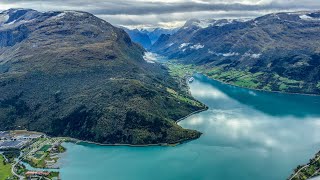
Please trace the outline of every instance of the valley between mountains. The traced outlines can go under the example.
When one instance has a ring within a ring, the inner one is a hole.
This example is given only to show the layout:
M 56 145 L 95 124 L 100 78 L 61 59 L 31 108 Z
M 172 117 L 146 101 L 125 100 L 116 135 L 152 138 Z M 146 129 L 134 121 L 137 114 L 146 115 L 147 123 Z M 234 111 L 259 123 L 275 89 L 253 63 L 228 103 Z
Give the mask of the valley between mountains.
M 85 140 L 109 144 L 152 144 L 167 143 L 172 144 L 199 137 L 201 133 L 196 131 L 183 129 L 177 125 L 175 121 L 193 112 L 206 109 L 205 105 L 194 99 L 188 92 L 185 80 L 181 79 L 187 73 L 200 72 L 220 81 L 247 88 L 294 93 L 320 94 L 320 73 L 319 48 L 320 16 L 318 12 L 273 13 L 250 20 L 202 20 L 192 19 L 179 29 L 130 30 L 117 28 L 89 13 L 76 11 L 63 11 L 41 12 L 29 9 L 11 9 L 0 13 L 0 84 L 1 88 L 0 105 L 0 130 L 25 129 L 44 132 L 53 136 L 68 136 Z M 168 67 L 144 59 L 145 49 L 169 58 Z
M 204 20 L 192 19 L 186 22 L 176 33 L 170 34 L 164 34 L 150 47 L 150 51 L 167 57 L 186 69 L 192 69 L 205 74 L 212 78 L 242 87 L 270 91 L 276 91 L 293 93 L 314 94 L 320 95 L 320 35 L 320 13 L 316 11 L 307 11 L 305 12 L 279 13 L 268 14 L 254 19 L 221 19 L 217 20 L 213 19 Z
M 182 27 L 173 29 L 129 29 L 125 27 L 116 27 L 90 13 L 79 11 L 57 11 L 41 12 L 30 9 L 10 9 L 0 13 L 0 149 L 7 151 L 0 155 L 3 172 L 13 177 L 34 175 L 47 176 L 43 169 L 34 169 L 40 172 L 24 172 L 36 168 L 47 168 L 58 161 L 57 153 L 71 152 L 68 156 L 61 156 L 61 160 L 65 160 L 58 172 L 52 171 L 53 176 L 68 179 L 108 178 L 117 179 L 121 173 L 123 179 L 149 179 L 151 173 L 157 179 L 209 179 L 276 179 L 287 177 L 291 169 L 318 147 L 319 97 L 309 95 L 320 95 L 320 11 L 274 13 L 251 19 L 190 19 Z M 289 179 L 306 179 L 320 174 L 319 152 L 308 164 L 296 168 Z M 200 139 L 175 148 L 166 147 L 188 142 L 198 138 Z M 281 92 L 277 93 L 258 92 L 251 89 Z M 141 148 L 131 146 L 158 146 Z M 11 163 L 5 164 L 7 155 Z M 188 162 L 191 168 L 184 168 Z M 270 173 L 264 171 L 267 166 Z M 194 116 L 189 116 L 206 110 Z

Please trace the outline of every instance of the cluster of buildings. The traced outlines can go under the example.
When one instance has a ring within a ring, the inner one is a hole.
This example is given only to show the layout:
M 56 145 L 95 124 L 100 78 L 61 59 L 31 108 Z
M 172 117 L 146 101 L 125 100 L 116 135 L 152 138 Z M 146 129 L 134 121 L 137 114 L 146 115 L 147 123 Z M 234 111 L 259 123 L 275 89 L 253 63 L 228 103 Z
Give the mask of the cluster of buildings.
M 44 136 L 43 134 L 32 134 L 25 132 L 27 133 L 19 133 L 19 134 L 8 132 L 10 131 L 0 131 L 0 150 L 13 149 L 21 149 L 24 147 L 34 139 L 40 138 Z
M 27 176 L 36 176 L 34 175 L 41 176 L 49 176 L 50 174 L 50 172 L 44 171 L 29 171 L 24 174 Z
M 40 180 L 44 178 L 42 177 L 48 177 L 50 174 L 50 172 L 46 171 L 27 171 L 25 174 L 26 178 L 29 180 L 29 179 L 32 180 Z M 58 178 L 52 178 L 50 179 L 58 180 Z M 50 178 L 46 178 L 44 179 L 48 179 Z

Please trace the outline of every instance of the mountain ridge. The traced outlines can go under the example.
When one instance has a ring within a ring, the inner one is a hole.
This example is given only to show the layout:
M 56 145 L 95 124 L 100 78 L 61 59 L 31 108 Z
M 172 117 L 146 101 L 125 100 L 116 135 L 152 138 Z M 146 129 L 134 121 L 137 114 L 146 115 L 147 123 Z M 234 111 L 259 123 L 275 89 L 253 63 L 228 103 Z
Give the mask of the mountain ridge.
M 180 89 L 181 85 L 169 75 L 167 69 L 158 63 L 149 63 L 143 57 L 145 50 L 140 46 L 133 42 L 124 30 L 114 27 L 109 23 L 89 13 L 78 11 L 62 11 L 40 12 L 34 10 L 18 9 L 11 9 L 0 14 L 0 130 L 23 129 L 43 132 L 53 136 L 67 136 L 83 140 L 91 141 L 108 144 L 136 144 L 176 143 L 187 140 L 197 138 L 202 134 L 196 131 L 183 129 L 174 121 L 206 106 L 195 100 L 185 91 Z
M 207 25 L 203 27 L 196 24 L 205 24 L 198 21 L 192 21 L 188 22 L 174 35 L 158 41 L 151 47 L 151 51 L 177 60 L 181 63 L 186 64 L 191 64 L 201 68 L 203 72 L 213 78 L 229 83 L 248 88 L 295 93 L 316 94 L 320 94 L 320 90 L 318 87 L 320 66 L 319 55 L 320 51 L 319 46 L 319 36 L 317 35 L 320 31 L 319 11 L 312 11 L 308 12 L 282 13 L 275 13 L 244 21 L 234 20 L 222 25 L 214 25 L 218 21 L 224 20 L 212 20 L 211 25 Z

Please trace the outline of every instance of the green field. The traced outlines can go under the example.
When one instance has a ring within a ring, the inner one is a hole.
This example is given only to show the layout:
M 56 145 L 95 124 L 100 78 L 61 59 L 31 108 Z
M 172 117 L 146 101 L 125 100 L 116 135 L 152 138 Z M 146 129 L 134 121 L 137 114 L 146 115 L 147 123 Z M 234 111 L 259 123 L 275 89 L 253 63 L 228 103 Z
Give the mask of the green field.
M 182 64 L 178 62 L 174 61 L 166 64 L 169 69 L 170 74 L 177 77 L 184 77 L 189 76 L 196 72 L 202 73 L 211 78 L 227 83 L 235 85 L 241 87 L 253 89 L 258 89 L 262 90 L 271 91 L 290 92 L 299 93 L 305 89 L 310 86 L 310 82 L 309 84 L 305 82 L 287 78 L 279 75 L 275 73 L 262 72 L 258 72 L 254 73 L 250 72 L 249 69 L 245 69 L 241 70 L 233 68 L 224 69 L 224 66 L 213 67 L 197 66 Z M 314 88 L 320 89 L 320 81 L 316 84 L 311 84 L 313 89 Z
M 220 80 L 224 82 L 231 83 L 238 86 L 242 87 L 253 88 L 258 88 L 259 84 L 260 85 L 258 80 L 261 73 L 251 73 L 247 71 L 243 71 L 233 70 L 225 71 L 221 68 L 217 67 L 219 68 L 215 68 L 207 70 L 204 73 L 208 75 L 210 77 L 214 79 Z
M 39 153 L 39 152 L 34 155 L 34 156 L 36 159 L 40 159 L 43 155 L 43 153 Z
M 53 147 L 50 145 L 45 145 L 38 151 L 41 151 L 46 152 L 49 148 Z
M 233 84 L 238 86 L 250 88 L 257 88 L 260 84 L 258 80 L 262 73 L 258 72 L 259 73 L 251 73 L 247 71 L 231 70 L 226 71 L 222 68 L 220 67 L 208 68 L 197 66 L 188 65 L 176 63 L 175 62 L 173 63 L 168 63 L 166 64 L 170 70 L 170 74 L 174 76 L 183 77 L 187 75 L 191 75 L 195 72 L 201 72 L 214 79 L 220 80 L 224 82 Z
M 4 158 L 1 154 L 0 157 L 0 180 L 6 180 L 8 178 L 13 176 L 11 172 L 11 164 L 7 164 L 9 163 L 5 164 L 4 162 Z
M 170 62 L 166 63 L 166 65 L 169 69 L 170 74 L 175 77 L 179 77 L 182 78 L 186 76 L 187 75 L 192 75 L 195 71 L 195 67 L 194 67 L 191 65 L 180 64 L 178 63 L 173 62 Z

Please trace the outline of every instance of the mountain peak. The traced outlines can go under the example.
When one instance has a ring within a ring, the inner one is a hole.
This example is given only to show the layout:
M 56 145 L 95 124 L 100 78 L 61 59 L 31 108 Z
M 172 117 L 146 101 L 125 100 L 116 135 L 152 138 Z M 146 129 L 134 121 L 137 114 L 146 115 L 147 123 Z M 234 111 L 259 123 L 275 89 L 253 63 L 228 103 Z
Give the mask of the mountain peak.
M 78 17 L 87 16 L 95 16 L 91 14 L 86 12 L 81 11 L 69 10 L 65 10 L 63 11 L 53 11 L 48 13 L 58 13 L 59 16 L 74 16 Z
M 35 10 L 29 9 L 11 9 L 1 12 L 0 14 L 0 29 L 9 29 L 14 27 L 16 28 L 23 24 L 31 24 L 39 22 L 43 22 L 47 21 L 51 23 L 60 23 L 63 21 L 68 21 L 76 23 L 87 21 L 86 19 L 90 18 L 94 25 L 97 26 L 101 26 L 106 25 L 110 26 L 110 24 L 103 20 L 98 18 L 92 14 L 86 12 L 69 10 L 62 11 L 58 11 L 40 12 Z
M 320 11 L 299 11 L 295 12 L 284 12 L 268 14 L 254 19 L 253 21 L 256 25 L 257 23 L 262 24 L 260 23 L 266 24 L 282 22 L 295 23 L 302 21 L 319 21 L 320 19 Z
M 39 12 L 31 9 L 27 9 L 18 8 L 14 9 L 9 9 L 4 11 L 0 13 L 0 24 L 10 24 L 23 20 L 27 21 L 32 19 L 36 17 L 41 13 Z
M 219 27 L 234 23 L 245 22 L 250 20 L 252 19 L 247 19 L 243 18 L 245 19 L 200 19 L 192 19 L 188 20 L 182 28 L 185 29 L 190 29 L 195 30 L 207 28 L 212 26 Z
M 7 10 L 6 10 L 0 13 L 7 14 L 11 14 L 20 13 L 24 13 L 32 11 L 36 11 L 32 9 L 18 8 L 11 8 Z

